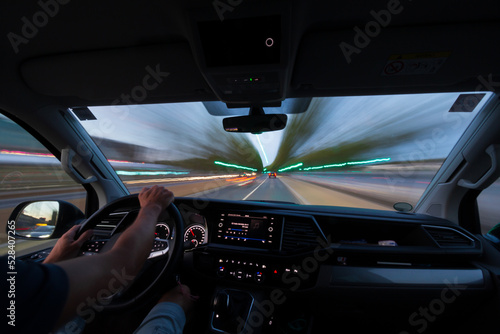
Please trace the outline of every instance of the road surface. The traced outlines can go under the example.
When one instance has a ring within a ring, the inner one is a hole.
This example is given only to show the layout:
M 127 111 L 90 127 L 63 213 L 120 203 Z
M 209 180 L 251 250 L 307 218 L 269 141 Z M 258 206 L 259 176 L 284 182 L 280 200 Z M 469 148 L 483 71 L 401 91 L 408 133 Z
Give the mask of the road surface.
M 227 179 L 194 181 L 190 182 L 174 182 L 170 179 L 138 180 L 125 182 L 131 193 L 139 192 L 142 187 L 156 184 L 165 185 L 180 197 L 188 197 L 239 200 L 283 202 L 302 204 L 355 207 L 385 210 L 393 210 L 392 206 L 395 202 L 404 201 L 415 205 L 421 195 L 433 177 L 431 173 L 422 171 L 406 177 L 395 177 L 382 172 L 372 173 L 293 173 L 280 175 L 276 178 L 268 178 L 266 174 L 253 177 L 238 177 Z M 23 201 L 37 199 L 62 199 L 73 203 L 81 208 L 84 208 L 85 193 L 77 188 L 63 188 L 58 190 L 53 190 L 49 193 L 35 193 L 28 191 L 13 193 L 11 198 L 4 193 L 0 200 L 0 232 L 0 254 L 5 253 L 6 240 L 5 225 L 14 206 Z M 497 204 L 500 200 L 500 184 L 495 184 L 481 206 L 484 233 L 498 222 Z M 16 246 L 18 251 L 27 252 L 31 249 L 32 241 L 25 242 L 19 240 Z

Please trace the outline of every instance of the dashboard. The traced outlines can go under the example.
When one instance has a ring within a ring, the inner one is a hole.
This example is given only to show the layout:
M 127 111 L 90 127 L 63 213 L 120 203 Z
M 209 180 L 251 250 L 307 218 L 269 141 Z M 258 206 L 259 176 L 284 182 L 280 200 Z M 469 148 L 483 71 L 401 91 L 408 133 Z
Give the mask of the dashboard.
M 176 198 L 176 204 L 184 221 L 183 239 L 186 260 L 194 272 L 207 278 L 232 284 L 254 285 L 297 290 L 306 289 L 316 286 L 321 282 L 330 286 L 415 286 L 428 287 L 442 286 L 445 277 L 460 277 L 467 286 L 483 286 L 487 277 L 484 270 L 474 265 L 474 261 L 482 256 L 482 243 L 476 237 L 460 227 L 445 220 L 418 214 L 344 208 L 268 203 L 220 201 L 216 200 L 204 201 L 201 207 L 194 198 Z M 94 236 L 82 248 L 83 255 L 92 255 L 102 252 L 111 247 L 124 229 L 136 219 L 138 207 L 120 209 L 107 215 L 94 229 Z M 159 219 L 156 226 L 154 243 L 149 258 L 159 257 L 168 253 L 171 241 L 177 232 L 171 219 L 167 216 Z
M 178 199 L 184 218 L 194 214 L 206 223 L 206 242 L 200 243 L 185 253 L 197 273 L 225 283 L 276 287 L 291 289 L 307 289 L 317 285 L 322 280 L 326 280 L 328 285 L 411 286 L 433 287 L 443 285 L 443 277 L 461 277 L 468 286 L 482 286 L 486 280 L 484 270 L 472 265 L 482 254 L 482 242 L 460 227 L 445 220 L 424 215 L 370 210 L 292 205 L 287 204 L 216 201 L 209 201 L 204 208 L 198 208 L 191 204 L 196 202 L 192 199 Z
M 261 331 L 271 333 L 287 327 L 288 322 L 301 319 L 320 328 L 331 326 L 331 321 L 346 322 L 354 313 L 364 319 L 373 319 L 379 325 L 394 323 L 399 331 L 408 326 L 408 316 L 430 301 L 441 300 L 443 293 L 457 287 L 460 298 L 450 306 L 446 303 L 447 311 L 453 309 L 460 313 L 480 306 L 490 293 L 493 285 L 490 272 L 480 264 L 483 254 L 483 241 L 449 221 L 425 215 L 362 209 L 270 203 L 208 200 L 198 207 L 195 199 L 177 198 L 175 202 L 185 217 L 194 214 L 202 216 L 207 225 L 206 242 L 184 252 L 184 276 L 196 278 L 191 284 L 201 281 L 216 306 L 207 305 L 207 314 L 214 332 L 227 331 L 225 323 L 236 316 L 230 310 L 219 306 L 219 301 L 232 300 L 253 300 L 261 305 L 279 295 L 288 301 L 282 305 L 275 303 L 274 318 Z
M 446 220 L 419 214 L 319 206 L 306 206 L 289 204 L 212 200 L 197 201 L 193 198 L 180 198 L 174 200 L 184 222 L 184 254 L 182 270 L 183 281 L 205 296 L 205 315 L 215 331 L 225 330 L 224 324 L 217 317 L 232 319 L 231 308 L 212 308 L 216 300 L 243 300 L 264 303 L 272 296 L 282 295 L 288 302 L 282 306 L 276 304 L 276 321 L 290 318 L 314 321 L 318 328 L 329 325 L 332 318 L 342 322 L 353 314 L 362 314 L 367 319 L 373 317 L 385 324 L 384 317 L 403 319 L 397 326 L 407 326 L 408 316 L 430 301 L 441 300 L 444 291 L 453 297 L 449 291 L 457 291 L 457 301 L 447 307 L 466 311 L 479 305 L 492 294 L 494 284 L 491 273 L 483 263 L 485 242 L 462 228 Z M 112 212 L 94 228 L 94 238 L 85 244 L 84 255 L 91 255 L 105 251 L 136 216 L 139 208 L 131 207 Z M 177 232 L 173 221 L 167 216 L 157 220 L 155 239 L 149 258 L 160 257 L 168 253 L 171 241 Z M 266 332 L 272 333 L 283 325 L 277 325 Z M 293 307 L 299 304 L 305 307 Z
M 472 278 L 469 285 L 481 280 L 483 272 L 470 264 L 482 254 L 482 244 L 476 237 L 460 227 L 445 220 L 423 215 L 358 209 L 290 205 L 286 204 L 219 201 L 205 201 L 204 207 L 196 206 L 196 199 L 178 198 L 176 202 L 184 222 L 183 238 L 185 251 L 196 271 L 209 277 L 220 280 L 291 288 L 299 276 L 301 289 L 316 285 L 320 269 L 328 268 L 343 275 L 331 277 L 331 283 L 378 284 L 377 277 L 396 273 L 401 281 L 391 281 L 397 284 L 442 284 L 439 269 L 452 274 L 462 274 Z M 92 255 L 106 250 L 127 226 L 133 222 L 138 212 L 137 207 L 113 211 L 95 227 L 93 239 L 86 243 L 82 255 Z M 175 235 L 174 223 L 167 215 L 157 222 L 154 242 L 150 259 L 168 253 L 169 243 Z M 376 276 L 365 276 L 363 282 L 355 272 L 365 267 L 366 272 L 377 272 Z M 449 264 L 456 265 L 459 271 L 453 271 Z M 410 276 L 406 274 L 409 270 L 414 270 Z M 428 277 L 423 282 L 420 277 Z

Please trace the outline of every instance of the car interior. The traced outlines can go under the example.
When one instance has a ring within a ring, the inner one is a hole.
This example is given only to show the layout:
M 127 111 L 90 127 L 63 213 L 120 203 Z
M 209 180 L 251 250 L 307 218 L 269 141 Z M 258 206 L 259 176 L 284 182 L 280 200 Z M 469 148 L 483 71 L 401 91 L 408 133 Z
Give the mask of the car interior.
M 47 190 L 41 195 L 20 196 L 21 192 L 1 187 L 0 199 L 8 213 L 1 226 L 3 234 L 16 221 L 16 239 L 36 245 L 16 252 L 16 260 L 42 262 L 57 239 L 75 223 L 95 233 L 81 250 L 81 256 L 103 253 L 138 214 L 140 185 L 131 174 L 117 173 L 116 165 L 127 165 L 106 153 L 147 149 L 97 141 L 86 124 L 108 110 L 118 110 L 100 130 L 116 127 L 121 136 L 146 136 L 147 131 L 133 135 L 128 129 L 134 124 L 120 111 L 137 106 L 200 104 L 209 115 L 228 116 L 220 126 L 227 144 L 236 135 L 286 130 L 309 117 L 311 104 L 331 98 L 376 97 L 455 93 L 449 115 L 472 115 L 436 172 L 425 183 L 417 202 L 408 204 L 404 198 L 388 209 L 360 208 L 334 204 L 290 203 L 286 200 L 252 200 L 264 183 L 273 187 L 302 173 L 298 182 L 318 174 L 292 159 L 284 165 L 262 163 L 257 167 L 237 170 L 239 162 L 217 162 L 249 195 L 221 197 L 183 192 L 182 184 L 156 182 L 173 190 L 176 201 L 158 222 L 153 249 L 140 275 L 131 286 L 78 314 L 86 321 L 83 333 L 133 333 L 161 295 L 180 281 L 200 297 L 188 318 L 184 333 L 367 333 L 489 333 L 497 331 L 500 308 L 500 233 L 497 196 L 491 197 L 492 223 L 483 226 L 478 198 L 500 178 L 500 33 L 500 2 L 491 0 L 464 1 L 395 0 L 373 1 L 271 0 L 95 1 L 42 0 L 35 2 L 3 1 L 1 46 L 0 113 L 31 135 L 57 160 L 67 179 L 79 185 L 84 194 L 84 207 L 76 208 L 69 199 Z M 46 202 L 53 206 L 52 229 L 30 229 L 33 217 L 26 212 Z M 188 108 L 175 107 L 174 114 L 195 129 L 196 115 Z M 358 121 L 369 131 L 380 107 L 374 103 Z M 426 155 L 441 136 L 436 130 L 428 141 L 419 141 Z M 357 165 L 388 162 L 369 158 L 358 159 Z M 171 145 L 182 151 L 186 144 L 174 138 Z M 453 132 L 453 125 L 444 119 L 437 124 Z M 383 201 L 374 185 L 370 197 Z M 179 181 L 190 172 L 178 167 Z M 196 184 L 200 193 L 210 181 L 205 181 Z M 365 195 L 351 191 L 349 195 L 365 200 Z M 389 122 L 397 122 L 398 113 L 395 109 Z M 322 162 L 321 172 L 335 166 Z M 133 166 L 126 171 L 138 172 L 141 167 Z M 1 154 L 0 166 L 9 164 Z

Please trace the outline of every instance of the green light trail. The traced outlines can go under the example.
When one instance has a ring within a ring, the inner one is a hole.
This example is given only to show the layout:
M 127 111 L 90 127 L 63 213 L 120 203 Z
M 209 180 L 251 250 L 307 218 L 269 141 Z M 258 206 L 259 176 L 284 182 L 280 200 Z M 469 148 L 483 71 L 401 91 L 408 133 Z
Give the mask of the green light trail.
M 214 161 L 214 164 L 220 165 L 222 166 L 234 168 L 248 170 L 256 172 L 257 170 L 258 169 L 243 166 L 232 164 L 222 162 L 218 161 Z
M 299 167 L 303 165 L 303 163 L 299 163 L 297 164 L 283 168 L 278 170 L 278 172 L 281 172 L 289 170 L 295 168 Z
M 315 170 L 327 168 L 332 168 L 343 167 L 347 165 L 358 165 L 374 163 L 381 162 L 386 162 L 391 160 L 391 158 L 377 158 L 379 159 L 374 159 L 362 161 L 347 162 L 335 164 L 326 165 L 318 166 L 303 168 L 304 171 L 313 170 Z

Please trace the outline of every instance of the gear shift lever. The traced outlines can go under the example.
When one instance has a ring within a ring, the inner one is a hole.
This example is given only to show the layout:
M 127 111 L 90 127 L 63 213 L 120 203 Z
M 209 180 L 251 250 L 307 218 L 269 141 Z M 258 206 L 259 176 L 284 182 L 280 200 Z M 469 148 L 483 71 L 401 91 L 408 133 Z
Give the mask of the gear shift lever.
M 218 292 L 214 300 L 214 305 L 212 319 L 212 326 L 213 328 L 227 333 L 234 334 L 238 333 L 238 328 L 245 323 L 249 315 L 253 301 L 253 297 L 247 292 L 236 290 L 225 289 Z

